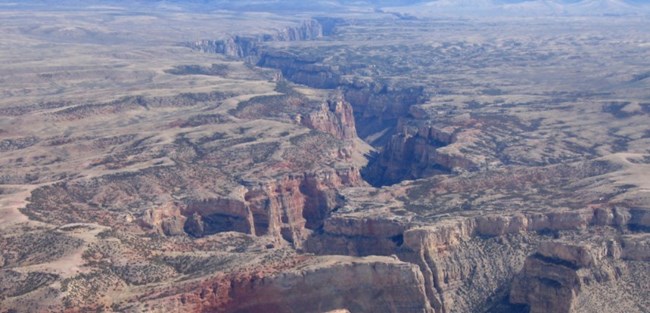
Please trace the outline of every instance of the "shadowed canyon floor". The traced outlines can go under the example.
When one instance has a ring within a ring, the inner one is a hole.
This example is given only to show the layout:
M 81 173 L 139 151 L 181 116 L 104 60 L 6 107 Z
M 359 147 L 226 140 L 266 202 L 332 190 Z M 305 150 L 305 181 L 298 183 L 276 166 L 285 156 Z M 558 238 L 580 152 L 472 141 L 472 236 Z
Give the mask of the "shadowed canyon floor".
M 0 312 L 641 312 L 650 312 L 650 36 L 646 16 L 454 18 L 413 14 L 414 7 L 383 9 L 344 5 L 327 15 L 299 7 L 290 17 L 277 13 L 195 9 L 201 4 L 115 4 L 48 8 L 15 4 L 0 7 L 1 59 L 0 148 Z

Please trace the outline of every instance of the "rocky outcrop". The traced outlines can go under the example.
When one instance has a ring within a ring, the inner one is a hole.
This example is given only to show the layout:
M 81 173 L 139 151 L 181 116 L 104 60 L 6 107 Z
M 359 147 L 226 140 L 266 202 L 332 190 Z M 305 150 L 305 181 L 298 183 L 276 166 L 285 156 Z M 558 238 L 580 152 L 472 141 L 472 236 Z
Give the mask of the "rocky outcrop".
M 544 242 L 535 253 L 527 258 L 522 270 L 512 284 L 510 295 L 510 302 L 527 305 L 532 313 L 551 312 L 568 313 L 576 311 L 581 293 L 589 293 L 592 285 L 601 284 L 618 279 L 621 274 L 621 265 L 616 265 L 615 260 L 639 260 L 646 261 L 650 259 L 649 236 L 645 235 L 641 236 L 626 236 L 619 241 L 611 239 L 605 242 L 595 243 L 591 242 L 583 243 L 575 243 L 560 241 Z
M 622 237 L 620 242 L 616 242 L 614 241 L 608 242 L 608 253 L 615 258 L 620 258 L 624 260 L 641 261 L 650 261 L 650 235 L 646 234 L 640 235 L 631 235 Z
M 436 312 L 473 312 L 482 307 L 493 305 L 505 296 L 511 280 L 524 265 L 525 260 L 544 239 L 539 233 L 563 231 L 581 231 L 593 226 L 607 226 L 620 229 L 647 225 L 645 218 L 650 210 L 638 208 L 632 209 L 609 207 L 589 207 L 579 210 L 559 210 L 551 212 L 532 212 L 504 214 L 490 214 L 471 217 L 448 218 L 421 226 L 415 220 L 411 222 L 369 217 L 363 218 L 352 215 L 336 215 L 325 221 L 322 233 L 307 241 L 306 250 L 321 254 L 376 255 L 396 255 L 401 259 L 418 265 L 424 276 L 429 300 Z M 615 253 L 639 260 L 647 259 L 648 244 L 643 241 L 622 240 L 618 247 L 627 247 Z M 584 251 L 560 250 L 556 253 L 579 264 L 594 264 Z M 482 288 L 472 288 L 478 285 Z
M 251 287 L 252 291 L 246 291 L 240 295 L 236 294 L 237 300 L 236 312 L 287 312 L 295 308 L 308 312 L 323 312 L 340 309 L 356 312 L 432 312 L 426 299 L 422 275 L 416 265 L 397 261 L 393 259 L 373 257 L 369 259 L 335 259 L 303 268 L 297 271 L 287 271 L 274 277 L 264 278 Z
M 522 245 L 514 249 L 508 245 L 501 245 L 497 248 L 486 250 L 479 249 L 479 254 L 461 256 L 467 261 L 461 263 L 454 261 L 467 249 L 465 246 L 472 243 L 475 238 L 501 236 L 521 236 L 531 232 L 580 230 L 592 226 L 629 227 L 630 223 L 622 219 L 600 219 L 594 217 L 606 215 L 614 217 L 628 215 L 630 211 L 618 208 L 587 208 L 583 210 L 520 214 L 483 216 L 446 221 L 437 225 L 412 229 L 404 232 L 404 246 L 413 253 L 405 253 L 404 260 L 409 259 L 420 265 L 425 276 L 431 278 L 430 285 L 432 304 L 443 313 L 452 308 L 458 311 L 459 305 L 469 311 L 474 311 L 477 305 L 484 305 L 486 303 L 466 301 L 458 295 L 459 290 L 463 290 L 478 269 L 467 265 L 476 262 L 476 266 L 485 270 L 482 275 L 490 276 L 483 285 L 493 287 L 484 289 L 476 299 L 489 299 L 491 292 L 506 287 L 509 280 L 522 265 L 524 253 L 530 249 L 531 245 Z M 569 259 L 579 265 L 592 264 L 591 256 L 587 256 L 584 251 L 567 249 L 563 250 L 559 249 L 552 253 Z M 572 294 L 569 289 L 556 290 L 558 294 Z M 499 255 L 486 258 L 480 255 L 482 253 Z M 514 303 L 523 303 L 516 296 Z M 551 310 L 537 312 L 562 312 Z M 551 251 L 548 249 L 542 248 L 542 251 Z M 539 262 L 535 259 L 529 262 Z
M 184 226 L 185 232 L 194 237 L 200 237 L 216 233 L 231 231 L 239 232 L 249 234 L 255 234 L 251 213 L 245 202 L 237 199 L 220 198 L 218 199 L 208 199 L 201 201 L 191 201 L 187 204 L 182 213 L 187 219 Z
M 299 26 L 287 27 L 270 34 L 266 34 L 249 36 L 241 36 L 237 35 L 219 40 L 200 40 L 195 42 L 187 43 L 189 47 L 206 52 L 217 53 L 232 57 L 241 58 L 258 57 L 260 52 L 260 44 L 265 42 L 280 41 L 292 41 L 313 40 L 323 37 L 323 26 L 316 20 L 303 21 Z
M 429 132 L 424 131 L 411 134 L 407 131 L 403 131 L 393 136 L 388 143 L 374 159 L 372 159 L 367 168 L 364 169 L 364 178 L 370 183 L 375 186 L 391 185 L 406 179 L 413 179 L 432 175 L 449 169 L 437 163 L 437 159 L 440 159 L 437 149 L 445 146 L 451 142 L 447 141 L 440 141 Z
M 182 215 L 187 218 L 184 228 L 187 233 L 195 237 L 199 237 L 220 232 L 234 231 L 259 236 L 269 236 L 279 241 L 283 239 L 293 244 L 296 248 L 300 248 L 312 230 L 320 228 L 332 210 L 336 208 L 341 202 L 338 190 L 344 186 L 357 186 L 363 184 L 357 168 L 347 168 L 336 171 L 329 171 L 286 176 L 276 180 L 263 183 L 258 183 L 241 189 L 235 198 L 212 199 L 201 201 L 190 201 L 182 211 Z
M 259 59 L 256 64 L 261 67 L 272 68 L 280 70 L 284 78 L 292 82 L 308 86 L 313 88 L 330 89 L 338 87 L 341 83 L 341 75 L 332 68 L 326 65 L 316 64 L 321 59 L 309 58 L 280 51 L 266 51 L 261 53 Z
M 402 131 L 392 136 L 388 143 L 382 149 L 378 155 L 373 158 L 367 167 L 363 170 L 364 178 L 370 183 L 376 186 L 391 185 L 407 179 L 416 179 L 448 172 L 453 169 L 472 171 L 479 169 L 479 163 L 471 157 L 462 153 L 457 153 L 454 147 L 445 148 L 457 141 L 459 135 L 466 135 L 462 132 L 457 132 L 453 129 L 440 129 L 430 126 L 426 126 L 411 130 L 405 127 Z
M 325 220 L 322 230 L 316 235 L 309 238 L 305 245 L 305 250 L 319 254 L 330 254 L 360 256 L 377 255 L 391 255 L 395 253 L 403 243 L 403 233 L 409 226 L 402 223 L 379 217 L 360 218 L 354 217 L 350 218 L 342 217 L 336 217 Z
M 546 312 L 551 312 L 566 313 L 571 312 L 574 304 L 574 300 L 581 287 L 583 279 L 587 279 L 585 271 L 579 271 L 584 265 L 559 258 L 556 256 L 548 256 L 541 253 L 537 253 L 526 259 L 522 273 L 513 283 L 510 299 L 511 302 L 516 303 L 529 304 L 531 313 Z M 575 247 L 557 245 L 564 250 L 572 251 L 572 254 L 580 254 L 585 251 L 573 250 L 568 250 Z M 584 257 L 591 258 L 591 255 L 584 255 Z
M 328 133 L 341 140 L 350 140 L 356 138 L 356 128 L 352 108 L 349 103 L 345 102 L 341 97 L 327 100 L 327 103 L 323 103 L 320 110 L 316 112 L 308 114 L 307 116 L 299 118 L 302 125 L 306 127 Z
M 499 236 L 527 232 L 581 230 L 591 226 L 611 226 L 619 228 L 639 225 L 646 225 L 647 221 L 639 220 L 632 221 L 624 218 L 634 212 L 639 215 L 650 214 L 650 210 L 638 208 L 634 209 L 599 207 L 589 207 L 578 210 L 559 210 L 552 212 L 541 212 L 519 213 L 507 215 L 484 215 L 475 217 L 450 219 L 435 223 L 430 226 L 418 227 L 407 230 L 404 234 L 404 240 L 406 245 L 414 250 L 428 249 L 435 250 L 445 249 L 476 236 Z
M 401 116 L 409 111 L 409 107 L 420 102 L 423 95 L 423 88 L 402 88 L 392 87 L 386 84 L 354 82 L 348 85 L 349 87 L 345 92 L 346 99 L 349 101 L 362 112 L 364 117 L 382 117 L 389 119 Z
M 360 126 L 359 131 L 359 136 L 374 146 L 384 145 L 389 137 L 393 135 L 399 119 L 407 116 L 411 106 L 423 103 L 427 98 L 424 88 L 420 86 L 395 86 L 374 82 L 345 82 L 345 99 L 351 103 L 355 111 L 355 115 Z
M 152 229 L 159 233 L 171 236 L 181 235 L 185 233 L 184 229 L 184 225 L 186 222 L 186 217 L 182 215 L 177 206 L 171 205 L 164 206 L 155 208 L 151 208 L 145 211 L 143 215 L 138 220 L 139 224 L 144 227 Z
M 270 268 L 225 275 L 220 274 L 198 285 L 181 285 L 176 288 L 180 293 L 169 297 L 169 292 L 147 297 L 153 299 L 149 312 L 166 312 L 171 308 L 184 312 L 215 312 L 219 313 L 240 312 L 318 312 L 341 311 L 358 312 L 427 313 L 432 312 L 425 295 L 422 275 L 417 266 L 387 257 L 352 258 L 348 257 L 329 256 L 312 258 L 292 264 L 284 264 L 284 268 Z

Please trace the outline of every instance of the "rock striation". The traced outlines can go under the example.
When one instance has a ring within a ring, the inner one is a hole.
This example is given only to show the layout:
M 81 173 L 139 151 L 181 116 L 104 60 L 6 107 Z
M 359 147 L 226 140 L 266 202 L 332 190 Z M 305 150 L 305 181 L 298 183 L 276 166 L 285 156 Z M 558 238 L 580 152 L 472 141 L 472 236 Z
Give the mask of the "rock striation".
M 546 243 L 542 235 L 548 232 L 583 231 L 593 227 L 612 227 L 616 229 L 645 227 L 650 209 L 628 209 L 613 207 L 589 207 L 578 210 L 557 210 L 550 212 L 537 212 L 506 214 L 491 214 L 468 217 L 448 218 L 419 227 L 417 221 L 403 222 L 379 218 L 357 218 L 353 216 L 335 215 L 326 221 L 321 236 L 306 243 L 307 250 L 322 254 L 373 255 L 396 255 L 402 260 L 418 265 L 424 276 L 428 299 L 436 312 L 476 312 L 479 308 L 493 305 L 506 295 L 510 281 L 522 267 L 536 266 L 540 261 L 532 249 L 540 245 L 542 255 L 559 255 L 563 258 L 586 266 L 596 262 L 587 252 L 569 247 L 562 249 Z M 647 242 L 627 239 L 615 246 L 626 246 L 623 250 L 614 249 L 612 253 L 640 260 L 647 260 Z M 528 304 L 525 299 L 541 298 L 554 302 L 548 295 L 534 295 L 534 286 L 532 290 L 513 291 L 512 304 Z M 553 291 L 564 296 L 570 289 Z M 473 288 L 474 284 L 481 284 L 481 289 Z M 529 280 L 521 277 L 522 285 Z M 552 312 L 544 309 L 535 312 Z M 527 298 L 521 294 L 532 294 Z M 519 288 L 515 283 L 512 288 Z
M 260 53 L 259 58 L 256 62 L 257 66 L 276 69 L 282 73 L 282 77 L 296 83 L 305 85 L 313 88 L 332 89 L 339 87 L 342 79 L 340 74 L 333 68 L 327 65 L 317 64 L 320 59 L 308 57 L 299 56 L 281 51 L 276 51 L 269 50 Z
M 260 53 L 260 44 L 265 42 L 282 41 L 292 41 L 313 40 L 323 37 L 323 25 L 314 19 L 303 21 L 299 26 L 288 27 L 278 30 L 273 33 L 269 34 L 246 36 L 235 35 L 219 40 L 201 40 L 185 44 L 188 46 L 201 51 L 222 54 L 232 57 L 245 59 L 258 57 Z
M 364 170 L 364 178 L 374 186 L 391 185 L 401 181 L 431 176 L 459 169 L 467 171 L 473 171 L 478 170 L 480 166 L 479 162 L 462 153 L 457 153 L 453 143 L 459 142 L 459 137 L 466 137 L 466 133 L 445 129 L 439 129 L 435 127 L 427 126 L 411 130 L 406 128 L 391 137 L 388 142 Z
M 355 122 L 352 108 L 350 104 L 340 97 L 331 99 L 321 105 L 321 109 L 315 112 L 308 114 L 305 118 L 299 117 L 300 121 L 303 126 L 333 135 L 335 138 L 343 140 L 351 140 L 357 138 Z
M 417 104 L 424 103 L 428 97 L 423 86 L 404 86 L 388 83 L 383 83 L 371 81 L 346 81 L 341 82 L 346 100 L 352 104 L 355 110 L 355 115 L 359 125 L 359 136 L 374 146 L 386 145 L 387 141 L 396 131 L 400 130 L 398 126 L 400 119 L 406 117 L 409 113 L 411 107 Z
M 272 181 L 264 183 L 256 183 L 241 190 L 239 198 L 235 199 L 223 198 L 189 202 L 181 212 L 186 220 L 184 228 L 187 233 L 195 237 L 200 237 L 221 232 L 233 231 L 260 236 L 268 236 L 275 239 L 279 243 L 283 239 L 293 244 L 296 248 L 300 248 L 312 230 L 320 228 L 332 210 L 339 206 L 341 201 L 338 190 L 344 186 L 359 186 L 363 183 L 357 168 L 349 168 L 330 172 L 308 173 L 301 175 L 291 175 Z
M 221 275 L 196 283 L 190 283 L 178 286 L 177 293 L 173 295 L 153 293 L 143 299 L 153 299 L 151 312 L 162 312 L 170 307 L 185 312 L 214 312 L 219 313 L 242 312 L 289 312 L 298 310 L 309 312 L 326 312 L 340 310 L 352 312 L 429 313 L 434 312 L 428 305 L 424 291 L 423 278 L 417 266 L 388 257 L 377 257 L 357 258 L 334 256 L 323 257 L 301 257 L 289 263 L 282 262 L 283 268 L 275 268 L 281 264 L 271 265 L 253 272 L 245 270 L 227 275 Z
M 351 312 L 432 312 L 428 304 L 424 290 L 423 278 L 417 266 L 389 258 L 374 257 L 367 259 L 348 259 L 338 260 L 335 256 L 333 260 L 282 273 L 273 277 L 263 278 L 254 282 L 250 289 L 234 295 L 238 304 L 234 306 L 237 310 L 225 310 L 232 312 L 287 312 L 299 307 L 301 311 L 320 312 L 339 309 L 345 309 Z
M 516 277 L 512 285 L 510 295 L 510 302 L 528 305 L 531 313 L 548 312 L 556 312 L 565 313 L 576 312 L 580 298 L 591 292 L 591 287 L 596 284 L 603 284 L 620 278 L 622 269 L 626 264 L 616 261 L 650 261 L 649 236 L 641 235 L 624 236 L 619 240 L 610 239 L 606 241 L 577 243 L 562 241 L 556 241 L 544 242 L 535 253 L 529 256 L 526 260 L 522 270 Z

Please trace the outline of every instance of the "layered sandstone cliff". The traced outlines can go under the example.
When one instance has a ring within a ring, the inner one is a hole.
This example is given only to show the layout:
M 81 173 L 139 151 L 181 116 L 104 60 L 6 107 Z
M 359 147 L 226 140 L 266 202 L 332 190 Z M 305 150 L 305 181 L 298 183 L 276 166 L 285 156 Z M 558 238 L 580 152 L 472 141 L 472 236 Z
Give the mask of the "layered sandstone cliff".
M 317 63 L 320 60 L 309 57 L 301 57 L 281 51 L 263 51 L 259 56 L 259 60 L 256 61 L 256 65 L 263 67 L 271 68 L 279 70 L 285 78 L 295 83 L 302 84 L 314 88 L 333 89 L 338 87 L 341 83 L 341 75 L 331 67 Z
M 598 285 L 605 285 L 617 280 L 627 279 L 627 261 L 650 261 L 650 246 L 647 234 L 623 236 L 619 239 L 596 240 L 592 239 L 586 242 L 577 242 L 557 241 L 545 242 L 531 255 L 527 258 L 522 270 L 513 281 L 510 294 L 510 302 L 528 305 L 531 313 L 546 312 L 555 312 L 566 313 L 584 311 L 580 306 L 582 298 L 591 298 L 599 296 Z M 625 302 L 621 301 L 620 306 L 621 310 L 630 311 L 625 306 Z
M 238 304 L 232 312 L 288 312 L 300 307 L 300 311 L 325 312 L 338 309 L 343 309 L 353 312 L 392 312 L 396 313 L 409 312 L 432 312 L 426 299 L 422 275 L 417 266 L 390 258 L 374 257 L 364 259 L 329 257 L 322 262 L 291 271 L 286 271 L 274 277 L 264 278 L 254 283 L 249 290 L 234 295 L 237 299 Z
M 428 303 L 424 289 L 423 278 L 417 266 L 388 257 L 377 257 L 357 258 L 333 256 L 317 257 L 298 257 L 285 255 L 283 261 L 270 259 L 256 271 L 243 270 L 197 282 L 180 283 L 173 296 L 166 293 L 153 293 L 143 298 L 147 305 L 152 304 L 147 311 L 154 312 L 167 312 L 171 309 L 180 312 L 214 312 L 218 313 L 237 312 L 327 312 L 339 310 L 352 312 L 429 313 L 433 312 Z
M 417 226 L 422 222 L 406 219 L 361 218 L 343 215 L 332 217 L 326 221 L 322 234 L 308 241 L 307 249 L 320 254 L 377 255 L 396 255 L 402 260 L 418 265 L 424 276 L 428 299 L 436 312 L 476 312 L 483 308 L 498 304 L 507 294 L 511 280 L 521 268 L 537 264 L 534 249 L 541 245 L 541 251 L 547 251 L 545 234 L 549 232 L 567 232 L 584 231 L 591 228 L 608 227 L 619 229 L 646 227 L 649 209 L 628 209 L 609 207 L 590 207 L 579 210 L 557 210 L 550 212 L 536 212 L 507 214 L 491 214 L 468 217 L 447 218 L 436 222 L 428 222 L 426 226 Z M 550 297 L 550 293 L 543 296 L 535 294 L 534 284 L 527 285 L 529 278 L 522 278 L 521 283 L 533 289 L 516 290 L 519 285 L 513 284 L 513 304 L 529 304 L 525 299 L 543 299 L 552 303 L 566 301 Z M 637 260 L 647 260 L 647 243 L 626 239 L 616 245 L 629 247 L 614 253 L 620 255 L 629 255 Z M 579 251 L 574 253 L 569 251 L 567 257 L 580 258 L 584 264 L 591 262 Z M 571 288 L 554 291 L 559 297 L 571 297 Z
M 342 83 L 346 100 L 353 105 L 359 126 L 358 132 L 360 137 L 374 146 L 380 146 L 386 144 L 388 140 L 398 130 L 399 119 L 406 117 L 409 113 L 409 109 L 414 105 L 423 103 L 427 98 L 425 90 L 422 86 L 404 86 L 387 83 L 380 83 L 372 81 L 346 81 Z
M 457 146 L 461 146 L 471 139 L 470 132 L 456 131 L 460 129 L 440 129 L 429 126 L 425 126 L 411 130 L 406 127 L 391 137 L 389 141 L 374 158 L 364 171 L 364 176 L 371 184 L 379 186 L 393 184 L 401 181 L 433 176 L 434 175 L 448 172 L 455 168 L 469 171 L 478 170 L 481 161 L 466 154 L 458 152 Z
M 281 41 L 297 41 L 317 39 L 323 37 L 323 26 L 316 20 L 311 20 L 303 21 L 300 25 L 281 29 L 269 34 L 245 36 L 236 35 L 227 37 L 226 39 L 214 40 L 200 40 L 186 44 L 195 49 L 207 52 L 223 54 L 227 56 L 239 58 L 257 57 L 261 51 L 259 45 L 264 42 Z
M 202 201 L 191 201 L 181 212 L 186 220 L 184 227 L 185 231 L 192 236 L 199 237 L 221 232 L 233 231 L 260 236 L 269 236 L 279 243 L 283 239 L 293 244 L 296 248 L 300 248 L 312 230 L 320 228 L 332 210 L 339 206 L 341 201 L 338 190 L 345 186 L 357 186 L 363 184 L 357 168 L 348 168 L 335 171 L 328 171 L 298 175 L 287 176 L 280 179 L 264 183 L 256 183 L 240 190 L 238 198 L 209 199 Z
M 304 117 L 300 117 L 300 123 L 306 127 L 328 133 L 341 140 L 351 140 L 357 138 L 355 122 L 352 108 L 350 104 L 340 97 L 331 99 L 321 105 L 321 109 Z

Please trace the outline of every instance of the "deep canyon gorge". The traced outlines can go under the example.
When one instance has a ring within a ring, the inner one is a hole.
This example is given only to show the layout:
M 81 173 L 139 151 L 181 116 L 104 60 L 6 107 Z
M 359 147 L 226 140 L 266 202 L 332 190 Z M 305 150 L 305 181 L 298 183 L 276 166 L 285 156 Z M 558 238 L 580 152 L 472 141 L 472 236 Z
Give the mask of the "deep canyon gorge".
M 1 198 L 0 279 L 0 312 L 534 312 L 646 312 L 650 307 L 650 149 L 648 81 L 641 72 L 648 62 L 646 18 L 611 16 L 585 17 L 431 17 L 422 13 L 428 6 L 364 10 L 355 6 L 326 16 L 309 11 L 290 17 L 277 13 L 215 11 L 211 13 L 162 7 L 152 14 L 145 5 L 134 12 L 108 7 L 80 10 L 73 28 L 67 16 L 44 9 L 41 17 L 52 27 L 35 26 L 27 9 L 15 11 L 13 21 L 2 28 L 14 46 L 4 70 L 13 74 L 0 107 Z M 47 61 L 30 49 L 49 46 Z M 92 27 L 101 18 L 103 27 Z

